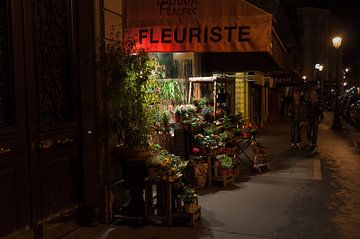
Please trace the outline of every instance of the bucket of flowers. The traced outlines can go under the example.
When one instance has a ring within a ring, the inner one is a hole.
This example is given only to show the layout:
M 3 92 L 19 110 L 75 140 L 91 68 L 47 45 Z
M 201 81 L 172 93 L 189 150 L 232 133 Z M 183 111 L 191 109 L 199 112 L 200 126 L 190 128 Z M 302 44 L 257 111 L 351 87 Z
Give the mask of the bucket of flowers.
M 180 192 L 178 196 L 184 205 L 184 211 L 189 214 L 194 213 L 198 205 L 198 196 L 195 189 L 188 186 L 184 186 Z
M 233 162 L 232 157 L 227 154 L 220 154 L 216 156 L 216 159 L 219 160 L 220 164 L 221 172 L 221 176 L 224 177 L 230 174 L 231 174 L 232 171 L 231 170 L 233 166 Z

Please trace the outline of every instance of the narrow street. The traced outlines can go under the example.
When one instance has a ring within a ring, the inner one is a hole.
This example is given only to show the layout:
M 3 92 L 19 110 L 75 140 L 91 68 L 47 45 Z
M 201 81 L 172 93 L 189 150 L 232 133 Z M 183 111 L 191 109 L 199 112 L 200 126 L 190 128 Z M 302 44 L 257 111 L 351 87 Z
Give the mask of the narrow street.
M 359 140 L 359 133 L 353 132 L 351 138 L 347 132 L 352 129 L 347 126 L 339 134 L 331 130 L 332 114 L 327 113 L 324 122 L 320 125 L 318 144 L 318 152 L 312 156 L 304 148 L 296 150 L 290 150 L 288 123 L 286 119 L 280 119 L 262 129 L 258 140 L 270 156 L 273 169 L 262 174 L 256 174 L 245 170 L 240 181 L 225 189 L 221 187 L 214 186 L 200 192 L 199 202 L 202 208 L 202 220 L 196 224 L 194 228 L 146 226 L 141 228 L 113 225 L 99 225 L 95 227 L 81 227 L 62 237 L 66 239 L 85 238 L 108 239 L 138 239 L 215 238 L 224 239 L 249 238 L 360 238 L 360 182 L 357 177 L 360 170 L 360 150 L 354 146 L 354 140 Z M 303 146 L 306 141 L 303 134 Z

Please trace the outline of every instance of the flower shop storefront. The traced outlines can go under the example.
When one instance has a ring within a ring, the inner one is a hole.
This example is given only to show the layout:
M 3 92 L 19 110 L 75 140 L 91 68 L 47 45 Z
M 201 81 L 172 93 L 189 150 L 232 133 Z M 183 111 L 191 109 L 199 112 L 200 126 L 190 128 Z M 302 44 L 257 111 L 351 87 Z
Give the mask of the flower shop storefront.
M 234 1 L 228 0 L 220 2 L 215 0 L 209 1 L 202 0 L 192 1 L 144 1 L 126 1 L 125 8 L 124 39 L 135 38 L 138 46 L 154 54 L 166 70 L 166 78 L 183 78 L 184 93 L 189 92 L 188 77 L 209 77 L 217 74 L 238 75 L 250 75 L 254 73 L 261 78 L 267 72 L 288 68 L 287 53 L 285 48 L 273 28 L 274 16 L 244 1 Z M 265 123 L 269 113 L 265 108 L 269 103 L 269 90 L 263 80 L 255 81 L 249 77 L 232 78 L 237 82 L 235 93 L 235 112 L 242 113 L 246 118 L 256 119 L 259 124 Z M 260 95 L 263 99 L 254 99 Z
M 195 191 L 214 184 L 219 184 L 226 187 L 239 177 L 241 165 L 245 165 L 260 173 L 269 166 L 266 157 L 249 155 L 252 147 L 254 154 L 259 146 L 256 142 L 257 126 L 251 122 L 251 112 L 262 112 L 263 102 L 266 97 L 259 99 L 258 94 L 251 94 L 251 84 L 259 85 L 257 79 L 258 73 L 250 78 L 248 72 L 260 72 L 272 67 L 278 67 L 270 56 L 274 54 L 275 44 L 272 23 L 273 19 L 271 15 L 243 1 L 207 1 L 203 0 L 183 1 L 145 1 L 135 0 L 125 2 L 125 19 L 124 40 L 135 39 L 136 47 L 154 55 L 159 64 L 156 68 L 160 95 L 165 88 L 174 94 L 165 101 L 159 101 L 161 110 L 160 123 L 154 126 L 150 159 L 147 164 L 148 171 L 145 183 L 134 178 L 128 185 L 137 181 L 136 189 L 128 187 L 132 193 L 130 203 L 137 207 L 139 214 L 127 214 L 126 208 L 115 213 L 115 217 L 122 220 L 141 218 L 142 222 L 150 223 L 157 222 L 168 225 L 187 222 L 191 226 L 201 215 Z M 236 63 L 250 55 L 259 53 L 260 59 L 271 59 L 266 66 L 258 65 L 255 59 L 252 65 L 244 66 Z M 232 52 L 247 54 L 230 57 L 220 58 Z M 216 54 L 214 68 L 209 57 L 212 53 Z M 210 86 L 202 85 L 210 78 Z M 265 94 L 260 86 L 260 95 Z M 177 98 L 175 92 L 180 93 Z

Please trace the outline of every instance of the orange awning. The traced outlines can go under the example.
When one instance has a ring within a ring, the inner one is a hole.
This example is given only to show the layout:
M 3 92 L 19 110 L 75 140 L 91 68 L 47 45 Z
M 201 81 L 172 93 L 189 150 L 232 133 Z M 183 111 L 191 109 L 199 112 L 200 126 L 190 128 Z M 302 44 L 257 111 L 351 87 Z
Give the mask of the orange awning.
M 280 68 L 289 69 L 286 50 L 272 27 L 273 21 L 273 16 L 265 11 L 242 0 L 135 0 L 125 0 L 125 8 L 124 39 L 134 38 L 137 42 L 137 46 L 144 49 L 148 52 L 190 52 L 231 54 L 238 53 L 262 53 L 264 61 L 269 58 Z M 269 69 L 275 69 L 271 65 Z
M 272 15 L 244 1 L 224 0 L 149 0 L 145 1 L 141 0 L 126 0 L 125 38 L 134 37 L 137 41 L 138 46 L 150 52 L 267 52 L 271 51 L 272 45 Z

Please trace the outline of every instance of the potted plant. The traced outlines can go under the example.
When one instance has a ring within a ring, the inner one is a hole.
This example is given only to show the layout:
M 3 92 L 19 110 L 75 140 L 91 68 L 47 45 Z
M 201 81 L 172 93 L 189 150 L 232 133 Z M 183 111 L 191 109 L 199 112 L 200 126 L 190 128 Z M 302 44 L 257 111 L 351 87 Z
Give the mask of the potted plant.
M 188 163 L 188 161 L 182 160 L 181 157 L 168 152 L 167 150 L 162 148 L 160 145 L 156 144 L 153 148 L 152 152 L 154 156 L 150 161 L 150 166 L 156 168 L 157 173 L 157 177 L 159 177 L 162 179 L 169 179 L 173 177 L 174 178 L 184 173 L 183 172 Z
M 184 186 L 179 194 L 179 197 L 184 204 L 184 209 L 186 213 L 193 213 L 196 209 L 198 202 L 198 197 L 196 193 L 195 189 L 192 188 L 188 186 Z
M 197 188 L 202 189 L 206 186 L 208 171 L 208 165 L 207 158 L 204 157 L 200 155 L 198 156 L 193 156 L 192 160 L 193 164 L 192 163 L 193 168 L 193 172 L 195 179 L 195 184 Z
M 135 41 L 128 40 L 124 45 L 115 31 L 111 36 L 115 37 L 106 43 L 100 56 L 100 73 L 102 78 L 106 81 L 107 91 L 107 107 L 110 129 L 110 137 L 112 145 L 123 146 L 129 148 L 146 148 L 149 143 L 154 114 L 159 110 L 157 103 L 159 100 L 159 93 L 155 76 L 156 62 L 150 58 L 146 52 L 142 49 L 136 48 Z
M 233 162 L 232 157 L 226 154 L 220 154 L 216 156 L 216 159 L 218 159 L 220 163 L 221 171 L 221 175 L 224 176 L 228 175 L 231 171 L 230 169 L 232 168 L 233 164 Z
M 159 93 L 155 76 L 156 64 L 143 49 L 136 48 L 135 41 L 130 39 L 124 43 L 119 32 L 113 30 L 110 35 L 111 39 L 105 42 L 100 49 L 98 65 L 99 76 L 106 84 L 105 101 L 105 110 L 108 120 L 109 148 L 112 153 L 113 158 L 121 162 L 122 173 L 125 181 L 125 186 L 130 190 L 132 210 L 136 212 L 136 208 L 143 208 L 142 195 L 142 179 L 147 176 L 146 160 L 151 156 L 149 144 L 151 136 L 154 113 L 158 110 L 158 103 Z

